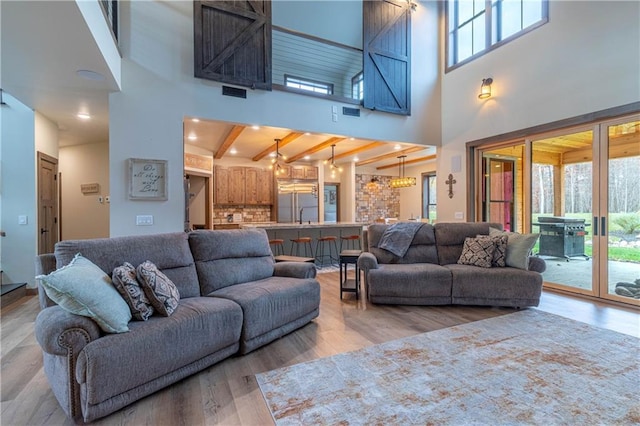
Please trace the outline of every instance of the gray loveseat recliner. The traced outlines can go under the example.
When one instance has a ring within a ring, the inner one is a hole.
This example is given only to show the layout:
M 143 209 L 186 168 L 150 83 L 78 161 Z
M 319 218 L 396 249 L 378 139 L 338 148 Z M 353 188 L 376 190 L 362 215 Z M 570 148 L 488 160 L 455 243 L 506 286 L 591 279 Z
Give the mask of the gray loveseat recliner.
M 358 265 L 364 272 L 365 291 L 370 302 L 384 304 L 429 305 L 453 304 L 516 307 L 538 306 L 543 282 L 541 274 L 546 268 L 544 260 L 537 257 L 529 257 L 528 270 L 506 267 L 485 268 L 476 266 L 456 264 L 463 250 L 465 238 L 489 234 L 489 228 L 503 229 L 499 223 L 450 223 L 424 224 L 415 235 L 405 255 L 400 257 L 378 247 L 381 237 L 389 225 L 379 224 L 370 225 L 366 232 L 366 251 L 359 256 Z
M 286 262 L 274 263 L 266 232 L 261 229 L 242 230 L 200 231 L 88 240 L 62 241 L 55 246 L 55 253 L 37 257 L 37 274 L 46 274 L 69 263 L 76 253 L 80 253 L 110 275 L 114 268 L 126 262 L 137 265 L 149 259 L 174 282 L 180 293 L 179 305 L 170 317 L 153 316 L 146 321 L 130 321 L 129 332 L 118 334 L 105 334 L 92 319 L 72 314 L 53 304 L 40 286 L 39 296 L 42 309 L 35 322 L 36 337 L 44 352 L 44 368 L 55 396 L 68 416 L 88 422 L 107 415 L 139 399 L 237 353 L 244 354 L 268 343 L 306 324 L 319 315 L 320 289 L 314 264 Z

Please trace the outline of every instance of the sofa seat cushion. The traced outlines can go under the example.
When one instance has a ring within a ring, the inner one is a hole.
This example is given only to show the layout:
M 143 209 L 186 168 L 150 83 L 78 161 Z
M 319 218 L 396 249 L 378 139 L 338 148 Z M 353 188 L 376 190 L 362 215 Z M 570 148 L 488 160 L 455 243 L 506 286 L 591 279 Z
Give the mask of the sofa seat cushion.
M 451 274 L 449 270 L 437 264 L 425 263 L 414 263 L 412 264 L 380 264 L 378 268 L 370 270 L 367 277 L 368 294 L 370 299 L 377 297 L 392 297 L 411 298 L 446 297 L 450 304 L 451 290 Z
M 510 267 L 496 268 L 483 268 L 466 265 L 451 264 L 444 266 L 452 273 L 452 295 L 453 303 L 470 304 L 480 304 L 496 306 L 531 306 L 530 301 L 539 301 L 542 288 L 542 277 L 539 273 Z M 537 302 L 533 304 L 537 306 Z
M 264 279 L 231 286 L 213 292 L 208 295 L 231 300 L 242 307 L 244 318 L 242 329 L 242 340 L 246 342 L 265 333 L 269 332 L 305 316 L 318 309 L 320 301 L 320 290 L 319 283 L 313 278 L 304 279 L 285 277 L 271 277 Z
M 130 332 L 122 334 L 104 336 L 90 343 L 81 351 L 76 368 L 76 380 L 87 387 L 88 404 L 98 404 L 112 397 L 149 382 L 238 342 L 242 324 L 242 310 L 238 305 L 228 300 L 204 297 L 195 297 L 181 300 L 177 308 L 170 317 L 154 316 L 143 322 L 135 321 L 130 323 Z

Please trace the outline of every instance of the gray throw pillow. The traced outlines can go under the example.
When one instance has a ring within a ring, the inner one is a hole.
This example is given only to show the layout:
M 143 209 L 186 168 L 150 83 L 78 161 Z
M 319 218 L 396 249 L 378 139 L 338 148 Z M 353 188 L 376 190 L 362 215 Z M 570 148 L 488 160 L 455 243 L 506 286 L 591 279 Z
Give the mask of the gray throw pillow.
M 154 308 L 163 316 L 170 316 L 177 308 L 180 297 L 178 289 L 170 279 L 158 269 L 156 265 L 149 261 L 145 261 L 136 268 L 137 278 L 147 297 Z
M 507 235 L 477 235 L 476 238 L 487 238 L 492 240 L 495 246 L 492 261 L 492 267 L 506 267 L 506 255 L 508 238 Z
M 532 249 L 538 240 L 540 234 L 523 234 L 501 231 L 494 228 L 490 228 L 490 236 L 506 235 L 508 237 L 506 255 L 506 266 L 514 267 L 519 269 L 528 270 L 529 257 Z
M 114 269 L 112 275 L 112 281 L 114 286 L 118 291 L 129 307 L 134 319 L 145 321 L 153 314 L 154 309 L 137 280 L 136 275 L 136 269 L 132 264 L 125 262 L 124 264 Z
M 490 268 L 492 264 L 493 254 L 495 250 L 495 243 L 489 238 L 474 238 L 466 237 L 464 243 L 463 250 L 460 257 L 457 262 L 459 264 L 476 266 L 486 268 Z
M 105 333 L 121 333 L 129 331 L 128 324 L 131 319 L 130 309 L 113 285 L 108 275 L 92 262 L 80 254 L 76 255 L 69 264 L 47 275 L 41 275 L 34 277 L 40 281 L 48 297 L 62 308 L 74 314 L 88 317 L 94 320 Z

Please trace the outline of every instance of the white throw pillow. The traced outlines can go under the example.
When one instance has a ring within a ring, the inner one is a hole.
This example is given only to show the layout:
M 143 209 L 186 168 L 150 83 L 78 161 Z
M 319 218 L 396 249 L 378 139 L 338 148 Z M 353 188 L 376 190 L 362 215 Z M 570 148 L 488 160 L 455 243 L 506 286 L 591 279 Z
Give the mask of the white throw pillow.
M 539 233 L 531 234 L 523 234 L 501 231 L 494 228 L 490 228 L 490 236 L 507 235 L 506 266 L 514 267 L 521 269 L 528 270 L 528 264 L 531 251 L 539 237 Z

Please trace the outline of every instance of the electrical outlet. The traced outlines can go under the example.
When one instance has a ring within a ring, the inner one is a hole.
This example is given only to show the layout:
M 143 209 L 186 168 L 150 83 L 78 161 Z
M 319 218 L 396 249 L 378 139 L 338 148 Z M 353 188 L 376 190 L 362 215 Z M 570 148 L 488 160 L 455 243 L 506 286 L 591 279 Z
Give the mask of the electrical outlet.
M 136 218 L 136 225 L 139 226 L 148 226 L 153 225 L 153 216 L 151 215 L 137 215 Z
M 110 196 L 105 196 L 105 199 L 106 203 L 110 203 Z
M 332 120 L 333 122 L 337 122 L 338 120 L 338 114 L 336 113 L 332 113 Z

